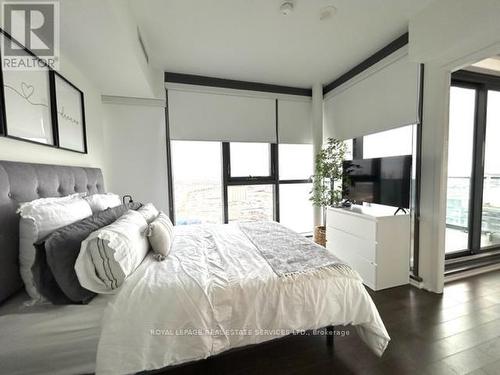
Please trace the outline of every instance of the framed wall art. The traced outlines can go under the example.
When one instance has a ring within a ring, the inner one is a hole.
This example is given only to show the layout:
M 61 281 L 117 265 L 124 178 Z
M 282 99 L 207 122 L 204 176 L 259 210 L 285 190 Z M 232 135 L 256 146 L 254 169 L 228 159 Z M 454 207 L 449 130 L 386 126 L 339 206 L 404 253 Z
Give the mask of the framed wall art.
M 85 122 L 84 95 L 82 91 L 60 74 L 52 69 L 42 60 L 0 28 L 0 45 L 2 62 L 0 72 L 0 136 L 81 153 L 87 153 L 86 126 Z M 15 56 L 4 56 L 6 45 L 11 50 L 15 50 Z
M 87 152 L 86 132 L 84 108 L 84 94 L 74 85 L 62 76 L 56 72 L 52 72 L 51 76 L 53 80 L 57 128 L 58 130 L 58 144 L 60 148 L 83 153 Z
M 43 61 L 5 34 L 1 33 L 0 36 L 2 45 L 6 43 L 14 43 L 18 48 L 18 54 L 24 62 L 25 59 L 37 62 L 37 69 L 21 66 L 9 69 L 2 68 L 2 115 L 4 134 L 9 137 L 52 146 L 56 146 L 56 133 L 52 119 L 52 109 L 50 83 L 50 70 Z M 2 61 L 4 57 L 2 49 Z

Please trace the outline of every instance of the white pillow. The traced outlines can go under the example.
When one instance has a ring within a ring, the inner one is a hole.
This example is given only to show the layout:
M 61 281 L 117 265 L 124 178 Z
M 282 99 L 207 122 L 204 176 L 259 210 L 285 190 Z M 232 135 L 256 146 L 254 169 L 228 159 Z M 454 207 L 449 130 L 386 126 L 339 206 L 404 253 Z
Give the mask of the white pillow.
M 60 198 L 44 198 L 21 204 L 19 210 L 20 216 L 19 239 L 20 237 L 19 250 L 20 274 L 25 285 L 27 293 L 35 300 L 43 300 L 42 296 L 37 291 L 33 281 L 33 275 L 31 269 L 35 260 L 36 248 L 32 245 L 42 239 L 52 232 L 60 228 L 78 221 L 92 215 L 89 205 L 81 198 L 79 194 L 69 196 Z
M 115 293 L 127 277 L 138 267 L 145 257 L 149 249 L 149 245 L 145 232 L 147 228 L 147 223 L 142 215 L 135 211 L 130 210 L 113 223 L 92 233 L 82 243 L 80 252 L 75 264 L 75 270 L 80 283 L 85 288 L 94 292 L 106 294 Z
M 104 210 L 108 208 L 112 208 L 121 205 L 122 202 L 119 195 L 111 193 L 105 194 L 95 194 L 87 196 L 84 198 L 88 203 L 93 213 L 96 213 Z
M 147 236 L 150 244 L 155 254 L 155 258 L 160 261 L 165 259 L 169 254 L 172 242 L 174 228 L 172 223 L 168 216 L 161 212 L 160 212 L 158 217 L 150 224 L 148 225 L 148 229 Z
M 137 210 L 145 219 L 147 222 L 149 224 L 155 220 L 158 216 L 159 212 L 152 203 L 148 203 L 143 206 Z

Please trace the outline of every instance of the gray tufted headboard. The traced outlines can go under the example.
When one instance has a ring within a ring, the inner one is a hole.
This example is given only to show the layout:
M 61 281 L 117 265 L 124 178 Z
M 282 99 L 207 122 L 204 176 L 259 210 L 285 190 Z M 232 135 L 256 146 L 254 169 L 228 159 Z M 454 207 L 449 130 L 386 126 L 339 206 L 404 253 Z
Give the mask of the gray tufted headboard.
M 61 166 L 36 164 L 4 161 L 0 161 L 0 303 L 23 287 L 23 283 L 19 274 L 18 254 L 19 248 L 19 217 L 16 212 L 20 203 L 34 200 L 39 198 L 64 196 L 79 192 L 86 192 L 90 194 L 105 192 L 102 173 L 100 169 L 92 168 Z

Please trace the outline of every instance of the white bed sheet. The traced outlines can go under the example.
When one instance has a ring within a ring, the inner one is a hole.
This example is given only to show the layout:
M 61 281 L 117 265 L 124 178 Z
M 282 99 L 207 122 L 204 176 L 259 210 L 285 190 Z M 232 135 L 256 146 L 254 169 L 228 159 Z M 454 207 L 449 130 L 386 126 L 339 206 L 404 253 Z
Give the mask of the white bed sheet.
M 97 374 L 122 374 L 154 369 L 207 357 L 232 348 L 258 343 L 283 336 L 289 330 L 317 329 L 329 325 L 355 325 L 361 338 L 379 355 L 383 353 L 390 339 L 373 302 L 359 279 L 340 274 L 332 277 L 308 277 L 292 281 L 279 278 L 259 252 L 237 225 L 176 227 L 171 253 L 164 262 L 156 262 L 150 254 L 135 272 L 123 284 L 119 293 L 115 295 L 104 313 L 103 326 L 97 357 Z
M 55 375 L 95 373 L 97 346 L 101 329 L 101 323 L 104 310 L 110 296 L 97 296 L 87 305 L 56 306 L 48 304 L 28 306 L 24 303 L 30 300 L 27 294 L 23 292 L 5 302 L 0 308 L 0 374 L 21 375 L 35 374 L 40 375 L 48 374 Z

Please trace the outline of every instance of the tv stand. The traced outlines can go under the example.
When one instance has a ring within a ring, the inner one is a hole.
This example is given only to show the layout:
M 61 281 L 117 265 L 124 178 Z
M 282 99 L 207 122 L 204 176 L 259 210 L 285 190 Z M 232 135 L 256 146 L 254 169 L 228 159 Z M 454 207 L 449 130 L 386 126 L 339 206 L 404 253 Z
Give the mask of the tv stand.
M 358 272 L 363 279 L 364 284 L 374 290 L 378 290 L 403 285 L 409 283 L 410 236 L 410 217 L 408 213 L 394 215 L 394 207 L 371 205 L 354 205 L 350 208 L 328 208 L 326 225 L 327 249 Z

